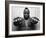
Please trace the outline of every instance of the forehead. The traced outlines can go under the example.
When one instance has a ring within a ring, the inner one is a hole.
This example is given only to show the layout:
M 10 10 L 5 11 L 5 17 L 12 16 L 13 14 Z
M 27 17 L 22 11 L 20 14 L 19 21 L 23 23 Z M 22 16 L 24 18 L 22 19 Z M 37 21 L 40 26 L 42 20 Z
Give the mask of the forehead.
M 27 9 L 23 11 L 25 12 L 23 13 L 28 13 L 29 15 L 29 10 Z
M 26 12 L 29 12 L 29 10 L 27 9 L 23 10 Z

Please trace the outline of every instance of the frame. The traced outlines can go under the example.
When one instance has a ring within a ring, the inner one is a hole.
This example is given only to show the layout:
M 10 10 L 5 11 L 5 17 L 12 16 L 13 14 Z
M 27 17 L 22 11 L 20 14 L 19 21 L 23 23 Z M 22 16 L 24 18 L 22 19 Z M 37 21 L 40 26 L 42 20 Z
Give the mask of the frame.
M 45 3 L 39 2 L 30 2 L 18 1 L 5 1 L 5 37 L 16 37 L 29 36 L 36 36 L 45 35 Z M 29 4 L 34 5 L 42 5 L 43 7 L 42 6 L 43 10 L 42 13 L 43 11 L 43 18 L 42 16 L 43 20 L 43 30 L 42 28 L 43 33 L 30 34 L 22 34 L 16 35 L 12 34 L 14 35 L 9 35 L 9 4 L 27 4 L 31 5 Z

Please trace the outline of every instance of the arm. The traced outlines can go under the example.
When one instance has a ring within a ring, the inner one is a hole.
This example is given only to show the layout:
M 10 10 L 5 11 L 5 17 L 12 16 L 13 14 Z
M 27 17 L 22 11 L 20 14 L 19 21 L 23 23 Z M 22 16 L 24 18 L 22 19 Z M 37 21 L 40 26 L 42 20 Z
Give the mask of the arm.
M 32 17 L 32 22 L 33 24 L 37 24 L 39 20 L 37 17 Z
M 22 22 L 22 18 L 20 17 L 16 17 L 18 18 L 15 18 L 13 23 L 15 26 L 19 26 Z

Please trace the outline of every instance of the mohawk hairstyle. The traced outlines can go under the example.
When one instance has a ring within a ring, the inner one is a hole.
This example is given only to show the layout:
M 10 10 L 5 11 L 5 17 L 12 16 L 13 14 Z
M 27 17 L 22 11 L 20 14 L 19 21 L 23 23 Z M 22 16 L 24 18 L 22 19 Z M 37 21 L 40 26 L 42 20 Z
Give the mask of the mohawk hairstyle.
M 29 14 L 30 12 L 27 6 L 26 8 L 25 6 L 24 13 L 26 9 L 27 11 L 28 9 Z
M 29 9 L 27 7 L 24 9 Z

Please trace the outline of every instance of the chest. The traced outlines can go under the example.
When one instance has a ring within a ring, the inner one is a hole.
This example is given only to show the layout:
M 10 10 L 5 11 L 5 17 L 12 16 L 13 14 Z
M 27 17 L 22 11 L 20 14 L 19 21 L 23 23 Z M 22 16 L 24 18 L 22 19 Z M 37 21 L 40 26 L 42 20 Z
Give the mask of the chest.
M 31 24 L 31 20 L 25 20 L 23 21 L 21 26 L 27 27 L 31 26 L 32 22 Z

